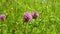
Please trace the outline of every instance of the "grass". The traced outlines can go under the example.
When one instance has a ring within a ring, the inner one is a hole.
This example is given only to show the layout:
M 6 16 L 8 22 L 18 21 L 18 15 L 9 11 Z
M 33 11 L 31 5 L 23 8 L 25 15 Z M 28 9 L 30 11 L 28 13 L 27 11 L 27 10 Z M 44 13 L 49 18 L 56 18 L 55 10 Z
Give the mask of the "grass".
M 0 14 L 4 13 L 5 15 L 6 13 L 7 17 L 5 21 L 1 21 L 0 19 L 0 34 L 60 34 L 60 0 L 7 0 L 9 1 L 4 0 L 0 0 Z M 23 16 L 24 12 L 26 12 L 27 11 L 33 13 L 31 12 L 35 11 L 39 12 L 39 16 L 36 20 L 32 19 L 30 22 L 26 23 L 23 24 Z

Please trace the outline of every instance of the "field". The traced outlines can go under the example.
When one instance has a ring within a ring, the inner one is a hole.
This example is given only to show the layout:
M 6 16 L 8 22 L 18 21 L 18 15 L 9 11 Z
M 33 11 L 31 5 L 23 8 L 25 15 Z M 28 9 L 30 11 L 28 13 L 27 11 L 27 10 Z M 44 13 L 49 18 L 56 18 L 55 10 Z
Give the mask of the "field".
M 0 34 L 60 34 L 60 0 L 0 0 L 0 14 L 5 14 L 6 16 L 5 22 L 4 20 L 3 22 L 0 18 Z M 32 19 L 31 21 L 23 23 L 23 18 L 24 12 L 28 12 L 32 13 L 33 11 L 37 11 L 39 13 L 39 17 L 36 19 Z

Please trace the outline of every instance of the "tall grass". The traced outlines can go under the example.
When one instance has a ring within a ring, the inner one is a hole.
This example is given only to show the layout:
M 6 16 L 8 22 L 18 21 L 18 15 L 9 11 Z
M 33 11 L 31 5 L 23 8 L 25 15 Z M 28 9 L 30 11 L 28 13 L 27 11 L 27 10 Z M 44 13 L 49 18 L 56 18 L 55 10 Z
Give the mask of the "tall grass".
M 6 13 L 6 17 L 7 16 L 5 21 L 0 20 L 0 34 L 60 34 L 60 0 L 7 0 L 9 1 L 4 0 L 0 0 L 0 14 L 4 13 L 5 15 Z M 23 16 L 24 12 L 26 12 L 27 11 L 33 13 L 31 12 L 35 11 L 39 12 L 39 16 L 36 20 L 32 19 L 30 22 L 26 23 L 23 24 Z

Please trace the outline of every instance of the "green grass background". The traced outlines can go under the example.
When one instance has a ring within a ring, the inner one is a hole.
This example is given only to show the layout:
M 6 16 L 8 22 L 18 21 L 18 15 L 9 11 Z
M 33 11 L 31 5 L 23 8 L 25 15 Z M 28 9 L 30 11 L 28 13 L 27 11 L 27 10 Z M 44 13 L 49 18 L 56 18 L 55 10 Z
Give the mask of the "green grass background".
M 1 21 L 0 19 L 0 34 L 60 34 L 60 0 L 6 0 L 8 1 L 4 0 L 0 0 L 0 14 L 4 13 L 4 15 L 5 13 L 7 17 L 5 21 Z M 39 16 L 36 20 L 32 19 L 30 22 L 26 23 L 23 24 L 23 16 L 24 12 L 26 12 L 27 11 L 31 13 L 34 11 L 35 11 L 39 12 Z

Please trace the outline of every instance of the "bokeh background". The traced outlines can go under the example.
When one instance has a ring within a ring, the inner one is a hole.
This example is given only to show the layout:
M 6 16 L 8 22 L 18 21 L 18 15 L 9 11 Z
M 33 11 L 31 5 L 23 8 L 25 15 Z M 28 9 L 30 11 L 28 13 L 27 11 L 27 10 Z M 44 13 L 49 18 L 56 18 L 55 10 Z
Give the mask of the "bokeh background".
M 60 34 L 60 0 L 0 0 L 0 14 L 6 14 L 6 17 L 5 21 L 0 20 L 0 34 Z M 39 17 L 37 19 L 33 19 L 29 22 L 23 24 L 23 18 L 24 12 L 26 12 L 27 11 L 31 13 L 34 11 L 37 11 L 39 13 Z

